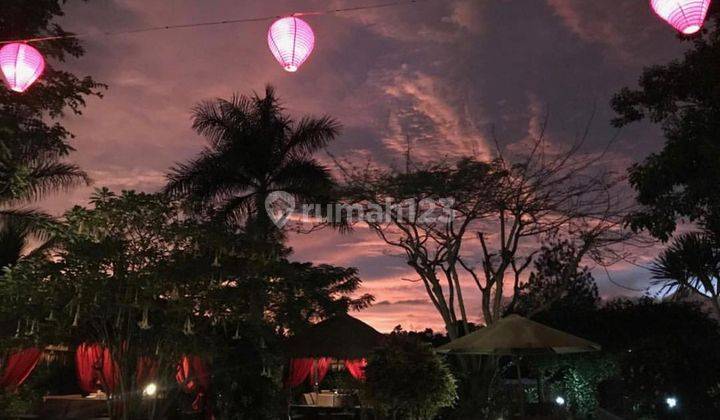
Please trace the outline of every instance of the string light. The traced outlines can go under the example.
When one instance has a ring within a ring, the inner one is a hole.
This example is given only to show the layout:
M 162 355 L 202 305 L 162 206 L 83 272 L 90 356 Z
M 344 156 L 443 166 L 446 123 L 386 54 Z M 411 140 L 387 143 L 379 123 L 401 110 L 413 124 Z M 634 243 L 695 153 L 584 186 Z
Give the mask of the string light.
M 271 27 L 268 34 L 268 43 L 273 54 L 288 72 L 295 72 L 308 57 L 314 46 L 314 33 L 308 24 L 297 17 L 343 13 L 413 4 L 431 0 L 398 0 L 390 2 L 342 8 L 337 8 L 320 11 L 294 13 L 289 16 L 267 16 L 180 24 L 148 27 L 124 30 L 77 34 L 68 33 L 60 35 L 51 35 L 26 39 L 0 41 L 0 45 L 5 45 L 1 50 L 2 70 L 9 88 L 17 92 L 23 92 L 38 78 L 44 69 L 45 61 L 39 51 L 27 44 L 46 41 L 85 38 L 98 35 L 111 36 L 159 31 L 243 23 L 265 21 L 279 19 Z
M 651 6 L 657 15 L 667 22 L 683 34 L 689 35 L 698 32 L 703 26 L 711 1 L 712 0 L 651 0 Z
M 268 32 L 268 45 L 273 55 L 286 71 L 295 73 L 312 52 L 314 46 L 315 40 L 314 34 L 310 26 L 303 20 L 293 16 L 280 19 L 273 23 Z
M 340 8 L 327 9 L 319 11 L 299 12 L 286 15 L 269 15 L 257 17 L 243 18 L 169 25 L 154 26 L 123 30 L 114 31 L 92 32 L 75 34 L 69 33 L 58 35 L 53 35 L 24 39 L 8 40 L 0 41 L 0 45 L 12 43 L 30 43 L 64 39 L 71 39 L 86 38 L 96 36 L 112 36 L 160 31 L 224 25 L 268 21 L 279 19 L 290 16 L 299 17 L 328 15 L 394 7 L 427 2 L 434 0 L 398 0 L 390 2 L 368 5 Z
M 45 66 L 45 61 L 41 53 L 33 47 L 24 43 L 11 43 L 3 46 L 0 50 L 0 68 L 2 71 L 5 82 L 10 90 L 17 92 L 24 92 L 31 84 L 35 82 L 42 73 Z

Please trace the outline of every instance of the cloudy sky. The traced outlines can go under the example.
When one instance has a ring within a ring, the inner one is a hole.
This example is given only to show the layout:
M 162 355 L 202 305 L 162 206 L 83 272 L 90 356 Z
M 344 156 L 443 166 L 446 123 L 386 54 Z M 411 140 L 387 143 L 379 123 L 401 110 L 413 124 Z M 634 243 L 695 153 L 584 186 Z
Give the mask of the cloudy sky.
M 154 191 L 164 183 L 164 174 L 174 163 L 191 157 L 203 147 L 203 140 L 190 130 L 190 108 L 200 100 L 262 91 L 266 83 L 275 85 L 289 113 L 296 114 L 332 115 L 344 125 L 343 134 L 331 148 L 333 154 L 358 161 L 370 159 L 382 165 L 400 161 L 407 137 L 411 139 L 417 159 L 468 154 L 488 154 L 492 131 L 503 145 L 519 143 L 536 133 L 545 115 L 549 117 L 548 139 L 556 145 L 568 144 L 582 131 L 594 113 L 588 149 L 599 148 L 616 132 L 608 125 L 612 115 L 608 103 L 613 93 L 623 86 L 633 86 L 644 66 L 668 61 L 683 52 L 671 28 L 658 20 L 642 0 L 425 0 L 412 5 L 306 18 L 316 34 L 316 50 L 296 74 L 285 73 L 267 49 L 266 34 L 270 21 L 116 36 L 93 36 L 85 39 L 86 56 L 65 66 L 79 74 L 89 74 L 110 86 L 103 99 L 91 99 L 83 116 L 67 118 L 66 124 L 75 134 L 73 159 L 89 172 L 97 186 Z M 422 285 L 402 280 L 415 277 L 401 259 L 391 254 L 374 235 L 361 229 L 346 237 L 326 231 L 291 239 L 296 259 L 358 267 L 366 291 L 376 295 L 376 306 L 358 315 L 383 331 L 401 323 L 405 329 L 438 328 L 442 323 L 427 300 Z M 63 24 L 66 30 L 82 33 L 131 29 L 141 27 L 266 16 L 379 3 L 371 0 L 314 1 L 184 0 L 94 0 L 69 2 Z M 607 163 L 621 170 L 662 145 L 658 128 L 639 124 L 622 131 Z M 633 288 L 646 286 L 647 272 L 627 264 L 611 268 L 615 282 Z M 43 205 L 57 214 L 73 204 L 86 202 L 90 188 L 52 197 Z M 604 297 L 629 293 L 604 279 L 604 274 L 597 277 Z

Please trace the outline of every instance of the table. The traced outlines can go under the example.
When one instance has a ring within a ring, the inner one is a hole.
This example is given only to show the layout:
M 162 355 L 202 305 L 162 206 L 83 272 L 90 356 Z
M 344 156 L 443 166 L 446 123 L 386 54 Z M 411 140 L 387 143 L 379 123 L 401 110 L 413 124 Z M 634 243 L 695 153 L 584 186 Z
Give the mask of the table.
M 79 395 L 72 395 L 47 396 L 43 398 L 43 403 L 39 414 L 40 418 L 55 419 L 89 419 L 108 416 L 107 403 L 107 399 L 102 397 L 94 398 L 89 398 Z
M 365 413 L 368 409 L 357 404 L 359 403 L 356 395 L 349 393 L 338 393 L 330 391 L 324 391 L 317 393 L 309 393 L 303 394 L 304 404 L 290 404 L 288 408 L 288 417 L 294 419 L 357 419 L 366 418 Z

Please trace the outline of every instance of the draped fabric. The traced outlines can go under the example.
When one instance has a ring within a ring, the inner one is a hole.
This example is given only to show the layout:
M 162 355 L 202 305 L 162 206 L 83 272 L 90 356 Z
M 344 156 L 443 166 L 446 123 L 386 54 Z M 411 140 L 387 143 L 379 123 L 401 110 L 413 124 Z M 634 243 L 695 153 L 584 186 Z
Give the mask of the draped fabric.
M 37 348 L 28 348 L 16 352 L 9 355 L 3 367 L 0 377 L 0 389 L 10 390 L 14 390 L 24 382 L 32 372 L 36 366 L 42 354 L 41 350 Z
M 311 377 L 311 385 L 318 384 L 322 382 L 328 371 L 332 360 L 331 358 L 317 358 L 315 362 L 314 378 Z
M 197 394 L 191 408 L 197 411 L 204 411 L 207 419 L 213 419 L 214 417 L 212 413 L 211 406 L 208 396 L 210 385 L 210 377 L 206 366 L 202 359 L 197 356 L 183 356 L 177 368 L 176 379 L 185 392 Z
M 303 383 L 310 375 L 313 368 L 313 358 L 294 358 L 290 360 L 288 372 L 288 376 L 285 382 L 287 387 L 296 387 Z
M 301 385 L 307 378 L 311 385 L 319 384 L 324 378 L 329 370 L 332 358 L 327 357 L 323 358 L 294 358 L 290 360 L 288 375 L 285 383 L 287 387 L 295 387 Z
M 80 388 L 86 393 L 90 393 L 99 389 L 101 385 L 99 374 L 100 363 L 103 351 L 100 345 L 84 343 L 77 347 L 75 356 L 77 377 Z
M 97 343 L 83 343 L 78 346 L 76 350 L 76 370 L 80 387 L 85 393 L 90 393 L 100 389 L 106 392 L 110 392 L 114 391 L 119 381 L 119 370 L 117 365 L 113 360 L 110 350 Z
M 345 360 L 344 363 L 347 370 L 353 377 L 361 381 L 365 381 L 365 368 L 367 365 L 367 359 L 357 359 L 355 360 Z
M 105 348 L 103 352 L 102 362 L 100 371 L 101 375 L 101 383 L 103 384 L 106 391 L 113 392 L 119 382 L 119 369 L 117 365 L 113 359 L 109 349 Z

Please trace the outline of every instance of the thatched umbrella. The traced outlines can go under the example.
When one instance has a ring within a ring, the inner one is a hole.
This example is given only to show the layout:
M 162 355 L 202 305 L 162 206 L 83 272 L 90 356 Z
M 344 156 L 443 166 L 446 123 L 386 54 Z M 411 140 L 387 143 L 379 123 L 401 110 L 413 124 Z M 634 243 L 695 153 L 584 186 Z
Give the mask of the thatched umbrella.
M 584 339 L 544 325 L 518 315 L 513 314 L 499 320 L 494 324 L 452 341 L 438 348 L 437 352 L 470 355 L 505 355 L 514 356 L 520 390 L 522 389 L 521 375 L 517 356 L 527 355 L 564 354 L 597 351 L 601 349 L 600 345 Z M 524 416 L 524 401 L 520 395 L 520 413 Z
M 343 362 L 351 375 L 359 379 L 363 377 L 363 370 L 366 359 L 372 351 L 383 343 L 385 336 L 367 324 L 345 313 L 330 318 L 311 326 L 306 330 L 291 338 L 286 343 L 286 352 L 290 359 L 288 385 L 293 386 L 303 381 L 305 376 L 309 374 L 316 391 L 322 378 L 327 371 L 329 360 L 333 359 Z
M 366 358 L 372 351 L 383 343 L 385 336 L 369 325 L 347 314 L 342 314 L 327 319 L 312 326 L 287 341 L 286 347 L 288 356 L 292 358 L 311 358 L 328 357 L 341 360 Z
M 506 355 L 564 354 L 597 351 L 601 349 L 600 345 L 573 335 L 546 326 L 518 315 L 513 314 L 501 319 L 491 326 L 481 329 L 441 346 L 437 351 L 443 353 L 468 354 Z

